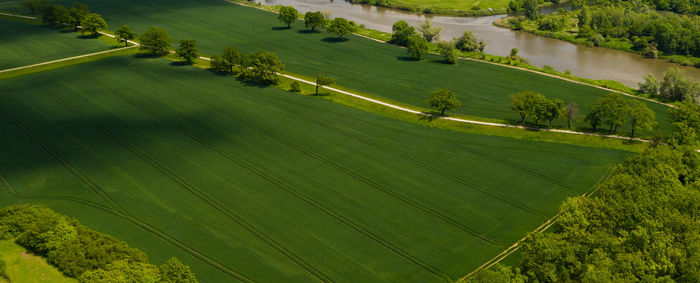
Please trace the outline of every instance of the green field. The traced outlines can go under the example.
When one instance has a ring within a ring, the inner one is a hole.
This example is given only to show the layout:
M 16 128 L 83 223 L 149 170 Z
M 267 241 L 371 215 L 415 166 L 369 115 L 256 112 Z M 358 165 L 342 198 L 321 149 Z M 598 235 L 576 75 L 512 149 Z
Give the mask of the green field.
M 102 51 L 110 49 L 110 45 L 100 40 L 81 38 L 79 33 L 68 32 L 64 32 L 58 29 L 43 26 L 33 23 L 5 19 L 0 16 L 0 54 L 2 54 L 0 61 L 0 70 L 28 65 L 70 57 Z
M 65 283 L 78 282 L 74 279 L 65 277 L 54 267 L 50 265 L 41 257 L 30 254 L 22 247 L 10 241 L 0 241 L 0 259 L 6 263 L 6 268 L 8 276 L 12 283 L 33 283 L 38 282 Z M 0 282 L 4 282 L 1 277 Z
M 409 104 L 425 107 L 425 98 L 435 89 L 444 87 L 454 91 L 464 105 L 455 112 L 470 117 L 496 119 L 503 121 L 517 121 L 520 117 L 510 109 L 509 95 L 519 91 L 530 90 L 540 92 L 551 98 L 559 98 L 567 102 L 576 102 L 585 114 L 587 104 L 604 95 L 606 91 L 524 71 L 478 62 L 465 61 L 456 66 L 442 64 L 439 56 L 427 56 L 427 60 L 421 62 L 407 61 L 405 49 L 354 36 L 347 42 L 337 42 L 333 35 L 327 33 L 309 34 L 303 32 L 303 22 L 298 21 L 291 30 L 283 29 L 273 13 L 216 0 L 193 1 L 189 0 L 119 1 L 98 0 L 89 3 L 92 9 L 103 14 L 110 25 L 115 28 L 126 23 L 138 32 L 142 32 L 152 25 L 163 27 L 176 39 L 189 38 L 197 40 L 202 54 L 218 54 L 225 46 L 232 45 L 247 52 L 262 50 L 275 52 L 287 66 L 288 71 L 313 77 L 320 73 L 336 78 L 338 85 L 366 93 Z M 670 133 L 671 127 L 666 113 L 667 107 L 652 103 L 647 103 L 657 114 L 660 130 L 664 133 Z M 555 125 L 564 127 L 565 121 L 557 121 Z M 626 134 L 628 130 L 624 127 L 620 132 Z
M 551 217 L 566 197 L 583 193 L 603 177 L 612 164 L 628 154 L 620 151 L 467 134 L 430 128 L 385 118 L 311 97 L 297 95 L 275 88 L 253 87 L 197 68 L 172 66 L 168 60 L 115 57 L 71 67 L 4 80 L 0 86 L 0 140 L 1 205 L 38 201 L 147 252 L 156 263 L 173 256 L 183 259 L 205 283 L 247 278 L 257 281 L 305 281 L 333 279 L 339 281 L 436 281 L 460 278 Z

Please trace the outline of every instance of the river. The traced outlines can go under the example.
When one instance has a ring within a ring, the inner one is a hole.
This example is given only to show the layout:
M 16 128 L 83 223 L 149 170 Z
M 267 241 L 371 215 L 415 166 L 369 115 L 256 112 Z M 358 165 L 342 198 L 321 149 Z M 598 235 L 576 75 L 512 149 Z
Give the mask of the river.
M 582 46 L 559 40 L 537 36 L 527 33 L 494 26 L 492 22 L 505 16 L 501 15 L 480 17 L 457 17 L 413 14 L 402 11 L 367 5 L 352 4 L 342 0 L 263 0 L 262 4 L 293 6 L 302 13 L 310 11 L 330 11 L 332 17 L 342 17 L 364 25 L 368 28 L 391 33 L 392 24 L 399 20 L 404 20 L 415 27 L 429 17 L 435 25 L 444 27 L 440 36 L 444 39 L 451 39 L 461 34 L 466 30 L 472 31 L 477 37 L 487 43 L 485 52 L 489 54 L 507 56 L 512 48 L 517 48 L 520 56 L 529 60 L 531 64 L 539 66 L 550 65 L 560 71 L 568 70 L 576 76 L 592 79 L 613 79 L 635 89 L 644 76 L 652 72 L 658 79 L 662 77 L 665 70 L 670 67 L 681 67 L 680 65 L 656 59 L 648 59 L 638 55 L 616 50 Z M 692 67 L 682 67 L 686 70 L 686 74 L 696 80 L 700 80 L 700 69 Z

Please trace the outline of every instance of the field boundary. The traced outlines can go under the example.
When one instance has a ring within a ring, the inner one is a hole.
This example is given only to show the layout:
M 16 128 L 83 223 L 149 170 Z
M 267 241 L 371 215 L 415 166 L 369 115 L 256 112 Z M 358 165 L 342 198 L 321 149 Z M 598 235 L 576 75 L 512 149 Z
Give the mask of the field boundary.
M 104 54 L 121 51 L 127 49 L 137 47 L 136 45 L 132 45 L 127 47 L 117 48 L 111 50 L 107 50 L 93 53 L 86 54 L 70 57 L 49 61 L 18 67 L 7 69 L 0 70 L 0 73 L 4 73 L 21 70 L 36 67 L 48 65 L 61 62 L 74 60 L 98 55 Z

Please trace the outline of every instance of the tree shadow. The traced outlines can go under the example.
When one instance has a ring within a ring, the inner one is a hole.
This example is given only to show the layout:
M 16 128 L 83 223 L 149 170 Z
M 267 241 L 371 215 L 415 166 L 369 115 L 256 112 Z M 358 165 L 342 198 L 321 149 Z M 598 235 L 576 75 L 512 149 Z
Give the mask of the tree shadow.
M 416 60 L 415 58 L 408 56 L 397 56 L 397 59 L 401 61 L 412 61 L 416 62 L 421 60 Z
M 302 30 L 298 30 L 297 32 L 303 34 L 309 34 L 316 33 L 320 33 L 320 31 L 316 30 L 318 31 L 314 31 L 307 29 L 300 29 Z
M 95 35 L 91 34 L 80 34 L 75 38 L 82 39 L 97 39 L 99 36 L 99 34 Z
M 283 30 L 287 30 L 291 29 L 291 27 L 281 26 L 283 27 L 277 26 L 273 27 L 272 26 L 272 30 L 276 31 Z
M 323 42 L 332 43 L 338 43 L 348 41 L 348 39 L 346 38 L 332 37 L 329 37 L 321 39 Z
M 174 61 L 169 64 L 171 66 L 188 66 L 192 64 L 189 64 L 185 61 Z

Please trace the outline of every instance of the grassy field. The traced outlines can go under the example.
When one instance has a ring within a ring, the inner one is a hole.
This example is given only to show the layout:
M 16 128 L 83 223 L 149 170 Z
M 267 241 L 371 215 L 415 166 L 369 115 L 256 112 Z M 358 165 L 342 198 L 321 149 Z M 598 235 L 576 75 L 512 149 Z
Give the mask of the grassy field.
M 244 51 L 268 50 L 277 53 L 290 71 L 313 77 L 320 73 L 336 78 L 338 85 L 408 104 L 424 106 L 426 98 L 432 90 L 445 87 L 454 91 L 464 105 L 455 111 L 463 115 L 508 121 L 518 120 L 519 116 L 510 109 L 509 95 L 519 91 L 530 90 L 540 92 L 551 98 L 559 98 L 567 102 L 576 102 L 585 114 L 587 104 L 604 95 L 606 91 L 532 73 L 479 62 L 463 62 L 456 66 L 443 64 L 438 56 L 427 56 L 427 60 L 420 62 L 408 61 L 404 49 L 351 35 L 350 41 L 338 42 L 333 35 L 326 33 L 304 33 L 302 21 L 298 21 L 290 30 L 283 28 L 274 14 L 217 0 L 193 1 L 189 0 L 121 1 L 98 0 L 90 3 L 92 9 L 103 14 L 113 28 L 126 23 L 140 33 L 152 25 L 163 27 L 176 39 L 189 38 L 197 40 L 203 54 L 218 54 L 225 46 L 232 45 Z M 671 127 L 666 114 L 667 107 L 649 102 L 650 107 L 656 111 L 662 133 L 668 133 Z M 560 121 L 555 124 L 562 127 L 566 122 Z M 628 129 L 621 129 L 624 134 Z
M 508 1 L 504 0 L 467 0 L 465 1 L 453 0 L 368 0 L 354 0 L 353 3 L 369 4 L 379 6 L 405 10 L 413 12 L 431 14 L 441 14 L 463 16 L 469 16 L 492 15 L 498 13 L 505 13 Z
M 2 54 L 2 59 L 0 59 L 0 70 L 28 65 L 90 53 L 108 50 L 110 45 L 102 41 L 93 39 L 81 38 L 79 33 L 67 32 L 63 32 L 58 29 L 42 26 L 37 24 L 0 18 L 0 54 Z
M 129 56 L 109 58 L 85 64 L 4 80 L 0 88 L 0 128 L 3 133 L 0 154 L 1 206 L 26 201 L 41 202 L 90 226 L 119 238 L 149 253 L 155 263 L 178 255 L 207 283 L 247 278 L 257 281 L 305 281 L 330 279 L 344 281 L 439 281 L 459 278 L 552 216 L 563 199 L 587 191 L 627 152 L 467 134 L 424 127 L 381 117 L 322 100 L 270 88 L 254 87 L 195 68 L 173 66 L 164 59 L 137 59 Z
M 7 264 L 6 268 L 8 276 L 12 283 L 33 283 L 37 282 L 66 283 L 77 282 L 77 280 L 66 277 L 54 267 L 48 264 L 45 259 L 28 253 L 24 248 L 10 241 L 0 241 L 0 259 Z M 1 277 L 0 282 L 2 282 Z

